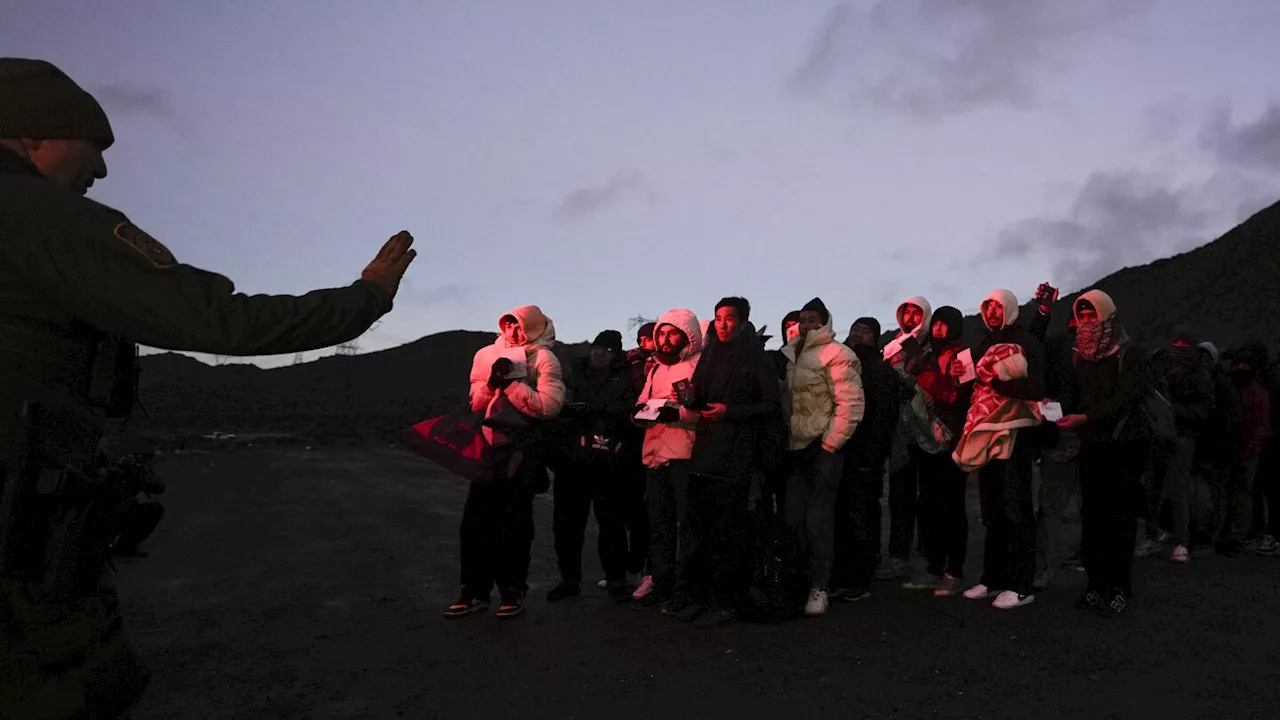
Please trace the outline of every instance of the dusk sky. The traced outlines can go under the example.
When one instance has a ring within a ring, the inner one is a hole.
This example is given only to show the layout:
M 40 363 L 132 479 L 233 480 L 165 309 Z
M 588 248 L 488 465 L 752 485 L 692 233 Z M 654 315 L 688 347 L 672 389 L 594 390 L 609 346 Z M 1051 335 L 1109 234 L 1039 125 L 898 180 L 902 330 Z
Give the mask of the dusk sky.
M 722 295 L 744 294 L 776 337 L 780 317 L 818 294 L 832 310 L 841 337 L 856 316 L 875 315 L 890 329 L 896 304 L 912 294 L 972 311 L 993 287 L 1008 287 L 1026 301 L 1040 280 L 1052 280 L 1069 293 L 1116 270 L 1200 246 L 1280 197 L 1280 97 L 1272 79 L 1280 61 L 1280 3 L 1273 1 L 897 0 L 840 3 L 764 0 L 592 2 L 77 2 L 42 0 L 7 7 L 0 25 L 0 55 L 50 59 L 101 100 L 118 138 L 106 156 L 110 173 L 89 195 L 124 212 L 187 263 L 227 275 L 246 293 L 296 293 L 351 283 L 388 237 L 408 228 L 419 252 L 390 316 L 360 340 L 362 351 L 379 350 L 452 328 L 495 331 L 497 317 L 515 305 L 537 303 L 555 320 L 561 341 L 587 340 L 609 327 L 634 340 L 627 318 L 688 306 L 706 320 Z M 285 356 L 254 359 L 265 366 L 293 361 Z

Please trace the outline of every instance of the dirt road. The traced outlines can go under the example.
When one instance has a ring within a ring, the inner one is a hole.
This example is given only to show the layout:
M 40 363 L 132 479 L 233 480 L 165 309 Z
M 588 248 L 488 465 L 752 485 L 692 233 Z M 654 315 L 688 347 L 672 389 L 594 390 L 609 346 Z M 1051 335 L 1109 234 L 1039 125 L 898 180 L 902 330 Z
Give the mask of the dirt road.
M 1109 621 L 1071 609 L 1085 581 L 1081 573 L 1062 572 L 1056 587 L 1026 608 L 1004 613 L 978 602 L 917 596 L 885 583 L 868 602 L 834 608 L 826 617 L 771 626 L 741 625 L 701 632 L 654 614 L 607 603 L 594 586 L 579 599 L 549 606 L 543 598 L 555 575 L 550 533 L 550 495 L 538 498 L 530 612 L 510 622 L 480 615 L 446 622 L 440 615 L 457 590 L 457 528 L 466 486 L 401 451 L 309 451 L 300 449 L 171 456 L 158 466 L 169 482 L 166 518 L 148 546 L 152 556 L 120 564 L 128 632 L 154 671 L 152 685 L 134 714 L 135 720 L 202 718 L 261 720 L 352 718 L 740 718 L 805 716 L 932 718 L 1275 718 L 1280 709 L 1280 558 L 1205 559 L 1180 568 L 1159 557 L 1138 564 L 1136 609 Z M 979 574 L 980 552 L 968 563 L 971 578 Z M 598 564 L 588 550 L 588 576 L 597 577 Z

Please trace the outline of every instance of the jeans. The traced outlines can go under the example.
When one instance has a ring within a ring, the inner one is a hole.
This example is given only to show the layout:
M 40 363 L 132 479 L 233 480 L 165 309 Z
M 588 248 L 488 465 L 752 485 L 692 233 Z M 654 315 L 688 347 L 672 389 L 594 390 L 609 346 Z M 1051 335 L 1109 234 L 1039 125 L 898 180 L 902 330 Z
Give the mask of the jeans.
M 628 479 L 617 466 L 576 464 L 564 467 L 555 479 L 553 490 L 553 530 L 555 548 L 561 580 L 572 583 L 580 583 L 582 579 L 582 554 L 586 525 L 593 506 L 598 527 L 597 550 L 607 580 L 614 582 L 625 580 L 628 553 L 624 509 L 632 489 L 626 486 Z
M 1036 524 L 1032 501 L 1032 466 L 1038 450 L 1026 435 L 1017 438 L 1010 459 L 991 461 L 978 472 L 983 524 L 987 530 L 984 548 L 984 566 L 981 583 L 991 589 L 1028 594 L 1032 592 L 1035 551 Z
M 1174 544 L 1190 548 L 1191 544 L 1190 529 L 1191 509 L 1191 481 L 1197 439 L 1193 436 L 1183 436 L 1178 439 L 1176 447 L 1172 455 L 1164 464 L 1163 498 L 1169 502 L 1172 518 Z M 1155 506 L 1154 516 L 1159 518 L 1159 507 Z
M 746 596 L 751 578 L 751 521 L 749 510 L 751 476 L 731 478 L 692 474 L 688 481 L 686 517 L 682 521 L 688 532 L 681 532 L 676 592 L 697 603 L 710 605 L 715 608 L 735 608 L 741 605 Z
M 784 516 L 787 527 L 798 537 L 799 547 L 807 549 L 809 582 L 811 588 L 829 591 L 834 561 L 835 508 L 842 472 L 843 456 L 820 448 L 816 453 L 806 451 L 804 460 L 796 463 L 789 478 L 784 501 Z
M 833 589 L 869 589 L 875 568 L 880 561 L 881 549 L 882 517 L 881 499 L 884 493 L 885 466 L 864 468 L 846 464 L 842 471 L 835 504 L 835 550 L 831 585 Z
M 1102 594 L 1119 593 L 1127 598 L 1132 597 L 1131 571 L 1138 515 L 1143 512 L 1146 499 L 1141 481 L 1149 448 L 1145 442 L 1084 442 L 1079 455 L 1082 516 L 1081 556 L 1088 575 L 1088 590 Z
M 962 579 L 966 560 L 969 529 L 966 505 L 967 474 L 957 466 L 948 451 L 933 455 L 924 455 L 920 460 L 920 490 L 919 507 L 921 544 L 927 560 L 927 572 L 938 576 L 949 574 Z
M 908 450 L 909 459 L 906 465 L 890 474 L 889 481 L 889 499 L 890 523 L 889 556 L 906 562 L 911 559 L 918 517 L 918 499 L 920 488 L 920 471 L 921 459 L 928 454 L 915 445 L 909 445 Z
M 1040 470 L 1039 509 L 1036 516 L 1037 531 L 1036 548 L 1036 584 L 1042 586 L 1048 585 L 1062 561 L 1066 547 L 1066 540 L 1063 536 L 1064 516 L 1072 498 L 1079 490 L 1080 481 L 1077 461 L 1054 462 L 1044 457 Z
M 681 543 L 679 539 L 688 532 L 688 526 L 686 522 L 689 474 L 688 461 L 676 460 L 657 468 L 649 468 L 646 474 L 649 529 L 649 563 L 654 591 L 662 598 L 675 592 L 678 574 L 678 549 Z

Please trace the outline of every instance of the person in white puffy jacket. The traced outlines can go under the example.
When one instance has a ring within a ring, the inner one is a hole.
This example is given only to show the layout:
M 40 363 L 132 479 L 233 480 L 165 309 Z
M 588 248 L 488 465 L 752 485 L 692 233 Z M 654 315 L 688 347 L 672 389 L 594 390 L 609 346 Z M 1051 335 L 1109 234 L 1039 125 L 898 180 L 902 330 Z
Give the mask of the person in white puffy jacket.
M 641 457 L 647 470 L 646 490 L 649 512 L 651 590 L 636 600 L 640 607 L 665 606 L 675 593 L 678 534 L 680 530 L 689 476 L 689 466 L 699 414 L 682 407 L 677 400 L 676 384 L 691 381 L 701 356 L 704 338 L 698 317 L 691 310 L 673 309 L 664 314 L 657 322 L 654 332 L 656 362 L 649 372 L 637 402 L 643 405 L 652 400 L 668 400 L 669 404 L 657 422 L 647 425 Z
M 502 600 L 496 615 L 509 618 L 523 613 L 534 528 L 532 513 L 533 495 L 546 490 L 549 478 L 537 447 L 504 446 L 505 437 L 486 426 L 485 437 L 497 447 L 518 448 L 519 457 L 503 454 L 517 464 L 498 462 L 485 481 L 472 484 L 465 505 L 460 531 L 462 592 L 460 598 L 446 610 L 446 617 L 456 617 L 488 609 L 492 588 L 496 583 Z M 518 307 L 499 318 L 500 334 L 495 343 L 476 352 L 470 375 L 470 399 L 472 409 L 490 418 L 503 409 L 505 403 L 535 422 L 558 417 L 564 402 L 565 387 L 560 363 L 551 350 L 555 342 L 554 324 L 536 305 Z
M 863 416 L 865 405 L 861 377 L 861 363 L 852 350 L 835 340 L 830 313 L 820 299 L 815 298 L 802 308 L 800 315 L 800 334 L 789 341 L 783 351 L 789 361 L 786 384 L 790 402 L 789 423 L 790 431 L 791 471 L 785 492 L 784 513 L 787 525 L 806 541 L 810 591 L 804 614 L 819 617 L 827 610 L 835 549 L 835 505 L 842 472 L 843 450 Z

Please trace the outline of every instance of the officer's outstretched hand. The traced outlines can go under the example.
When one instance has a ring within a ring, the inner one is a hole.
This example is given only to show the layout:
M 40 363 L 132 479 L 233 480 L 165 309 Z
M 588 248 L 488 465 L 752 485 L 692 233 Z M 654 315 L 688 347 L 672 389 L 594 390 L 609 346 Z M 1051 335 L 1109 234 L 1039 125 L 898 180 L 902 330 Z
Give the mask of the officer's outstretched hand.
M 387 241 L 372 262 L 364 270 L 360 278 L 374 283 L 394 297 L 398 290 L 402 278 L 407 268 L 416 256 L 416 251 L 410 248 L 414 237 L 407 231 L 401 231 Z

